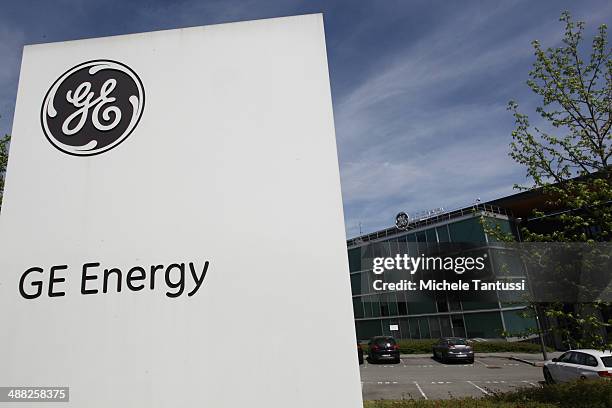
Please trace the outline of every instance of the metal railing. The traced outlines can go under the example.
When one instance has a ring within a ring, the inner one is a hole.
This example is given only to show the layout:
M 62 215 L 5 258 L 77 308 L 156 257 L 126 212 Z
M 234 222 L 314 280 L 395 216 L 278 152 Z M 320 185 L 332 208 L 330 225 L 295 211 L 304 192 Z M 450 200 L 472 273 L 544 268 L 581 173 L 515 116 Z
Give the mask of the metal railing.
M 347 240 L 347 246 L 350 247 L 374 240 L 391 236 L 407 232 L 413 229 L 421 228 L 430 225 L 437 224 L 468 215 L 472 215 L 479 212 L 483 212 L 508 216 L 512 216 L 512 212 L 500 207 L 484 203 L 479 203 L 468 207 L 464 207 L 442 213 L 436 214 L 422 218 L 415 219 L 410 221 L 406 230 L 393 227 L 363 235 Z

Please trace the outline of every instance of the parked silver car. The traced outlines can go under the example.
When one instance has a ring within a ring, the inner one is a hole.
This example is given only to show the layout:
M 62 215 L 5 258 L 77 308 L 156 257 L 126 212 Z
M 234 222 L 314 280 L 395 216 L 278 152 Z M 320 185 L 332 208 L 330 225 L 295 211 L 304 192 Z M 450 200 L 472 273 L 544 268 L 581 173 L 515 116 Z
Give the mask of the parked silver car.
M 474 353 L 472 347 L 469 345 L 467 340 L 463 338 L 451 337 L 445 337 L 439 339 L 437 343 L 433 345 L 433 357 L 443 362 L 462 360 L 472 363 L 474 362 Z
M 565 382 L 577 379 L 586 379 L 605 378 L 612 379 L 612 353 L 609 349 L 605 351 L 589 349 L 582 349 L 578 350 L 571 350 L 558 357 L 544 363 L 543 372 L 546 383 Z

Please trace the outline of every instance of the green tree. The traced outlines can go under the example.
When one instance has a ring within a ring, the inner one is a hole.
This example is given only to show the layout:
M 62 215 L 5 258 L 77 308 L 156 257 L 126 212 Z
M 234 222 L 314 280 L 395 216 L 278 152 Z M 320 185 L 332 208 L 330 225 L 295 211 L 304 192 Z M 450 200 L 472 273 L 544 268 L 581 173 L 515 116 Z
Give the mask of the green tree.
M 516 186 L 520 189 L 539 188 L 545 193 L 551 206 L 572 210 L 550 219 L 564 226 L 551 233 L 535 233 L 525 228 L 523 237 L 525 241 L 584 242 L 595 240 L 610 240 L 612 232 L 612 183 L 609 163 L 612 155 L 612 136 L 610 130 L 612 123 L 612 52 L 608 46 L 606 25 L 601 25 L 593 39 L 591 52 L 588 61 L 583 60 L 579 46 L 583 38 L 584 22 L 573 22 L 569 12 L 564 12 L 559 20 L 566 24 L 562 46 L 544 50 L 538 41 L 533 41 L 536 59 L 527 84 L 533 92 L 542 98 L 542 104 L 535 109 L 542 120 L 538 126 L 532 126 L 527 115 L 519 112 L 517 102 L 511 101 L 508 108 L 514 115 L 516 127 L 512 134 L 513 141 L 510 146 L 510 157 L 527 168 L 527 177 L 534 183 L 529 187 Z M 541 211 L 534 215 L 544 215 Z
M 557 226 L 552 232 L 535 231 L 523 224 L 520 229 L 522 241 L 531 242 L 585 242 L 610 241 L 612 237 L 612 173 L 610 169 L 612 137 L 610 130 L 612 123 L 612 52 L 608 45 L 606 25 L 601 25 L 594 36 L 590 52 L 581 50 L 585 26 L 585 22 L 574 22 L 569 12 L 563 12 L 559 20 L 566 26 L 561 46 L 544 49 L 538 41 L 533 41 L 535 60 L 526 85 L 542 100 L 536 110 L 538 121 L 532 125 L 528 115 L 519 111 L 519 105 L 514 101 L 509 102 L 508 108 L 513 114 L 515 121 L 509 155 L 518 163 L 524 166 L 531 185 L 514 187 L 523 190 L 537 189 L 546 197 L 545 207 L 563 209 L 558 215 L 545 215 L 544 208 L 537 209 L 533 215 Z M 556 318 L 560 325 L 553 329 L 559 332 L 570 347 L 603 347 L 610 344 L 605 338 L 603 329 L 611 323 L 599 318 L 601 309 L 610 308 L 609 303 L 596 302 L 587 304 L 575 304 L 568 308 L 568 304 L 532 304 L 531 313 L 539 307 L 540 314 Z
M 6 167 L 8 159 L 8 155 L 10 139 L 11 136 L 5 135 L 5 137 L 0 139 L 0 208 L 1 210 L 4 187 L 4 183 Z

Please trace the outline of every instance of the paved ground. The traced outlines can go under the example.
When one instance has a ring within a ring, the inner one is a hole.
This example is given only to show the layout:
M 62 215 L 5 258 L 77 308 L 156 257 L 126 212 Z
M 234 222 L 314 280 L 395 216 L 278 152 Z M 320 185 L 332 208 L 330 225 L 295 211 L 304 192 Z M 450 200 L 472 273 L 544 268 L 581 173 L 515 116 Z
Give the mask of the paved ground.
M 509 355 L 503 356 L 477 356 L 473 364 L 455 363 L 443 364 L 428 356 L 421 355 L 408 357 L 403 356 L 400 364 L 371 364 L 366 361 L 361 367 L 362 392 L 364 400 L 389 399 L 440 399 L 469 396 L 480 397 L 493 392 L 508 391 L 521 387 L 538 387 L 543 379 L 541 367 L 537 367 L 521 362 L 508 359 Z M 531 360 L 538 360 L 537 356 L 529 356 Z

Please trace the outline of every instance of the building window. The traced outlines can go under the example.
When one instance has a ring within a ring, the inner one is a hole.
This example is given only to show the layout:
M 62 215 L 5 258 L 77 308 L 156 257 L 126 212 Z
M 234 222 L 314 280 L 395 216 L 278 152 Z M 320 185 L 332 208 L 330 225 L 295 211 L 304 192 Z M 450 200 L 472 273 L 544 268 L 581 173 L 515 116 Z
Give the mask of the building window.
M 364 340 L 372 338 L 372 337 L 380 335 L 382 331 L 381 324 L 381 320 L 372 320 L 370 321 L 357 321 L 356 326 L 357 338 Z
M 446 303 L 446 299 L 439 299 L 436 303 L 438 312 L 447 312 L 449 311 L 447 301 Z
M 352 300 L 353 300 L 353 304 L 354 314 L 355 318 L 363 318 L 364 316 L 364 308 L 360 298 L 358 297 L 353 297 Z
M 512 336 L 518 336 L 536 328 L 537 326 L 534 317 L 524 317 L 520 315 L 522 311 L 518 310 L 514 310 L 510 311 L 506 311 L 502 312 L 503 314 L 504 320 L 506 327 L 506 331 Z
M 483 226 L 480 223 L 479 218 L 476 217 L 449 224 L 450 237 L 452 242 L 457 242 L 482 243 L 486 242 Z
M 429 319 L 426 317 L 420 317 L 422 318 L 418 318 L 419 327 L 421 336 L 421 338 L 431 338 L 429 327 Z
M 351 288 L 351 290 L 353 295 L 360 294 L 361 292 L 361 281 L 362 277 L 360 273 L 350 274 Z
M 500 312 L 487 312 L 485 313 L 470 313 L 464 315 L 465 324 L 468 338 L 500 338 L 503 330 L 503 326 L 502 324 Z
M 416 318 L 410 318 L 409 321 L 410 334 L 410 338 L 415 339 L 419 339 L 421 338 L 420 333 L 419 326 L 418 322 Z
M 450 242 L 449 231 L 448 233 L 448 228 L 445 224 L 444 226 L 438 227 L 436 229 L 439 242 Z
M 451 318 L 453 328 L 454 336 L 459 337 L 466 337 L 466 333 L 464 325 L 463 316 L 461 315 L 452 315 Z
M 440 316 L 439 320 L 441 329 L 442 337 L 451 337 L 453 336 L 452 329 L 449 316 L 447 315 L 445 316 Z
M 362 270 L 361 269 L 361 248 L 356 248 L 348 250 L 349 268 L 350 272 L 354 272 Z
M 429 321 L 430 333 L 432 338 L 437 338 L 441 337 L 441 333 L 440 324 L 438 317 L 434 316 L 435 317 L 429 317 Z

